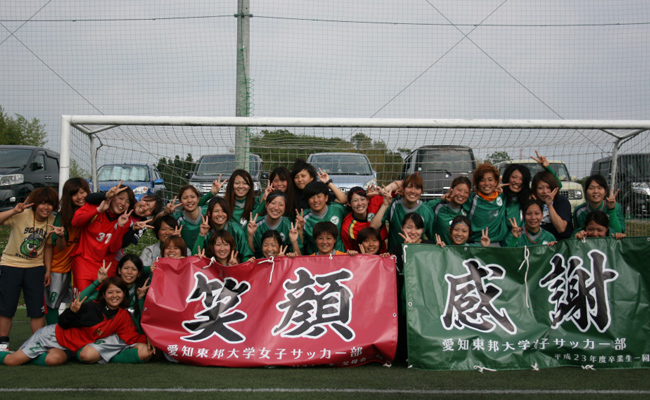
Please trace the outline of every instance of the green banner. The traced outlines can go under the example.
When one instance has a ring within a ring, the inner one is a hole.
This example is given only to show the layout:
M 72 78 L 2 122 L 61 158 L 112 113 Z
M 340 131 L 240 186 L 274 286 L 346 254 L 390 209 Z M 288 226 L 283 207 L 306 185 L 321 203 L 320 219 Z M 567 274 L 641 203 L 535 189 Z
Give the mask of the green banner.
M 463 370 L 481 367 L 496 369 L 523 369 L 568 366 L 592 366 L 596 368 L 650 368 L 650 238 L 568 240 L 562 241 L 553 247 L 539 246 L 520 248 L 488 248 L 463 246 L 407 245 L 404 249 L 408 352 L 409 363 L 417 368 L 444 370 Z

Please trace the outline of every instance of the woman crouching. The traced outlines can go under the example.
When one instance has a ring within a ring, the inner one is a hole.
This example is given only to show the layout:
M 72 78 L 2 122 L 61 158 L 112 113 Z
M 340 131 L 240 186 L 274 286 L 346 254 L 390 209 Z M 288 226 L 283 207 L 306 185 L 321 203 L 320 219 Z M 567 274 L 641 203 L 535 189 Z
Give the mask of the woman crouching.
M 76 353 L 81 361 L 88 363 L 97 362 L 100 358 L 99 352 L 87 345 L 116 333 L 127 344 L 141 343 L 147 347 L 147 340 L 145 336 L 137 332 L 131 317 L 126 308 L 129 303 L 127 284 L 120 277 L 112 277 L 104 280 L 99 290 L 99 294 L 96 301 L 85 303 L 86 298 L 81 300 L 75 299 L 69 308 L 60 315 L 58 324 L 45 326 L 37 331 L 23 344 L 19 350 L 11 354 L 6 352 L 0 353 L 0 360 L 3 364 L 12 366 L 25 364 L 31 361 L 37 364 L 55 366 L 63 364 Z

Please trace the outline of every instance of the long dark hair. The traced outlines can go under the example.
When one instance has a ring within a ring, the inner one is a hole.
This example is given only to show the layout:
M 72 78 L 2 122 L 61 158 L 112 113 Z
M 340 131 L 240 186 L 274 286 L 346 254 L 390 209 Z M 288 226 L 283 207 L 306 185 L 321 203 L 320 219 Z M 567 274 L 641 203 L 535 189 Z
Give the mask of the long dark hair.
M 522 175 L 522 186 L 520 192 L 516 193 L 512 192 L 509 185 L 503 186 L 503 190 L 506 195 L 506 203 L 511 203 L 516 202 L 521 205 L 525 204 L 530 199 L 531 195 L 530 185 L 531 177 L 530 170 L 526 167 L 519 164 L 510 164 L 504 171 L 502 178 L 502 182 L 509 183 L 510 177 L 515 171 L 519 171 Z
M 228 214 L 232 217 L 236 205 L 236 201 L 234 189 L 234 179 L 239 176 L 243 178 L 249 186 L 249 190 L 246 195 L 245 200 L 245 204 L 242 217 L 248 219 L 255 206 L 254 182 L 250 174 L 245 169 L 238 169 L 233 172 L 228 180 L 225 196 L 229 211 Z
M 68 231 L 71 227 L 71 221 L 75 212 L 77 207 L 72 203 L 72 197 L 77 194 L 80 190 L 84 190 L 87 194 L 91 193 L 89 185 L 85 179 L 79 178 L 70 178 L 65 183 L 62 190 L 60 205 L 61 222 L 63 227 Z

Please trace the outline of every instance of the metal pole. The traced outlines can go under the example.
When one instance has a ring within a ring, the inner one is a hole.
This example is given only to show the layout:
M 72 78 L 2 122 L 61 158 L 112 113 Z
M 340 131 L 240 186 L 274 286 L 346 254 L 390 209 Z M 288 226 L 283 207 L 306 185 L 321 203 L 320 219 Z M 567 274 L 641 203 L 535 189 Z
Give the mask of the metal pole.
M 97 166 L 97 154 L 95 146 L 95 139 L 94 135 L 89 135 L 90 141 L 90 155 L 91 159 L 92 179 L 92 191 L 95 192 L 99 191 L 98 177 L 97 172 L 98 167 Z
M 615 192 L 616 190 L 616 178 L 617 174 L 618 162 L 617 158 L 620 147 L 622 143 L 622 139 L 618 139 L 615 143 L 612 156 L 611 182 L 610 187 L 611 191 Z M 609 192 L 605 195 L 609 196 Z
M 63 192 L 63 187 L 65 183 L 69 178 L 70 174 L 70 137 L 71 127 L 70 123 L 65 116 L 62 118 L 61 131 L 61 144 L 60 161 L 59 184 L 58 190 L 60 196 Z
M 238 11 L 235 16 L 237 19 L 237 70 L 236 93 L 236 117 L 245 117 L 249 116 L 250 110 L 250 98 L 249 91 L 250 87 L 249 76 L 249 41 L 250 19 L 251 16 L 250 11 L 249 0 L 238 0 Z M 235 128 L 235 159 L 237 168 L 249 169 L 249 157 L 250 147 L 249 128 L 247 127 L 239 126 Z

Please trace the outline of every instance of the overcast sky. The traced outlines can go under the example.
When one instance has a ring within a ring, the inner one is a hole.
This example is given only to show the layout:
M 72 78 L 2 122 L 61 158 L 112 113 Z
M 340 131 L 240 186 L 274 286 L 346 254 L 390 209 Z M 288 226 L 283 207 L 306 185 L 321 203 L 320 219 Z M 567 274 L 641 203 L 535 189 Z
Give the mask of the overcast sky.
M 312 117 L 594 119 L 650 119 L 650 3 L 646 0 L 628 1 L 578 0 L 574 1 L 432 0 L 365 0 L 349 1 L 283 0 L 261 2 L 250 0 L 252 14 L 250 51 L 253 116 Z M 39 118 L 48 127 L 48 146 L 58 151 L 61 114 L 102 114 L 232 116 L 235 111 L 236 1 L 175 1 L 3 0 L 0 6 L 0 103 L 7 113 Z M 391 147 L 415 147 L 426 138 L 385 138 Z M 591 149 L 590 158 L 599 156 L 600 149 Z

